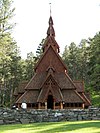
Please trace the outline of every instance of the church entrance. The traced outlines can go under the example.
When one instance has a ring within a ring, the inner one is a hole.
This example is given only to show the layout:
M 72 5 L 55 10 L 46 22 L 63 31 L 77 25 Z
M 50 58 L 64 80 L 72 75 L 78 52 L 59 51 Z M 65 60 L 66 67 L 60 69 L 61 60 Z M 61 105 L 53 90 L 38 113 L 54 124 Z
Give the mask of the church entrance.
M 48 95 L 47 104 L 47 109 L 53 109 L 53 96 L 52 95 Z

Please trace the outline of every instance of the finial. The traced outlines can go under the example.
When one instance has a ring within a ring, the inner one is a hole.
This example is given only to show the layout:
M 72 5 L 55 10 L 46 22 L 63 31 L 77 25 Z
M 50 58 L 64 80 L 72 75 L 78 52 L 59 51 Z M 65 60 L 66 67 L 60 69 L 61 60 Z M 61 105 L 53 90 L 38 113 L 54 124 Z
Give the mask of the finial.
M 51 3 L 49 3 L 50 7 L 50 17 L 51 15 Z

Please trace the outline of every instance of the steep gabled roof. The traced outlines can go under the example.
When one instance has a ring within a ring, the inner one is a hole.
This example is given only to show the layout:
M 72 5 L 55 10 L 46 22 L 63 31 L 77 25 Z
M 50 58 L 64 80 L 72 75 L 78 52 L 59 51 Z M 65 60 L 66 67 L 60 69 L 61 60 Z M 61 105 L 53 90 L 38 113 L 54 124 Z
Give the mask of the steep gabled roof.
M 85 91 L 84 88 L 84 82 L 82 81 L 74 81 L 74 83 L 78 92 L 84 92 Z
M 67 69 L 67 68 L 59 55 L 54 49 L 52 46 L 53 45 L 49 45 L 48 49 L 47 49 L 41 57 L 37 64 L 36 65 L 34 69 L 35 69 L 36 72 L 36 69 L 44 58 L 45 56 L 48 52 L 50 48 L 52 49 L 55 54 L 55 57 L 56 55 L 58 59 L 62 64 L 66 71 Z
M 40 93 L 36 90 L 32 91 L 34 90 L 30 91 L 26 91 L 16 102 L 17 103 L 24 103 L 22 102 L 31 103 L 36 103 L 37 102 L 37 98 L 39 94 Z
M 51 73 L 50 69 L 47 73 L 47 75 L 45 79 L 42 83 L 40 88 L 42 88 L 45 83 L 48 79 L 53 79 L 54 81 L 57 85 L 57 87 L 58 85 L 60 89 L 60 87 L 54 76 L 53 71 L 53 69 Z
M 28 81 L 24 81 L 20 82 L 19 86 L 16 88 L 15 88 L 14 92 L 14 96 L 16 96 L 25 92 L 25 88 L 28 83 Z
M 80 93 L 80 94 L 83 98 L 85 102 L 85 106 L 90 106 L 91 104 L 91 102 L 90 101 L 84 93 Z
M 25 92 L 25 88 L 28 83 L 28 81 L 24 81 L 20 83 L 18 87 L 18 93 L 24 93 Z
M 44 73 L 35 73 L 35 74 L 29 82 L 25 88 L 25 90 L 29 90 L 40 89 L 40 87 L 42 83 L 45 79 L 46 77 L 46 72 L 42 72 Z
M 45 81 L 42 85 L 41 88 L 42 86 L 42 88 L 39 95 L 37 102 L 44 102 L 44 101 L 47 97 L 50 90 L 57 101 L 63 101 L 63 97 L 61 92 L 60 89 L 59 85 L 57 83 L 52 75 L 50 73 L 49 77 L 48 75 Z M 46 86 L 45 84 L 48 82 L 49 82 L 49 81 L 52 83 L 50 84 Z M 53 86 L 51 85 L 52 84 L 55 84 Z M 52 80 L 53 81 L 51 81 L 51 80 Z
M 52 44 L 50 45 L 55 45 L 59 50 L 59 46 L 55 39 L 56 38 L 54 38 L 50 36 L 46 38 L 44 43 L 43 48 L 47 45 Z
M 63 73 L 54 73 L 55 80 L 56 80 L 59 85 L 61 89 L 76 89 L 76 87 L 71 79 L 68 75 L 69 74 L 65 73 L 61 72 Z
M 76 90 L 62 90 L 63 98 L 64 98 L 64 102 L 69 103 L 85 103 L 84 99 L 78 94 Z

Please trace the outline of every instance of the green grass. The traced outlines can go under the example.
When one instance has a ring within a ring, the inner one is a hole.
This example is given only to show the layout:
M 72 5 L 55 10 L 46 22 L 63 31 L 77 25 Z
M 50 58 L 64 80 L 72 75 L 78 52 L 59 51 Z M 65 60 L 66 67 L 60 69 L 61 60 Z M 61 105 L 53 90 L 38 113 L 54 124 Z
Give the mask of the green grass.
M 40 123 L 27 124 L 23 124 L 7 125 L 3 125 L 1 126 L 0 124 L 0 133 L 100 133 L 100 121 L 76 121 L 72 122 L 56 122 Z

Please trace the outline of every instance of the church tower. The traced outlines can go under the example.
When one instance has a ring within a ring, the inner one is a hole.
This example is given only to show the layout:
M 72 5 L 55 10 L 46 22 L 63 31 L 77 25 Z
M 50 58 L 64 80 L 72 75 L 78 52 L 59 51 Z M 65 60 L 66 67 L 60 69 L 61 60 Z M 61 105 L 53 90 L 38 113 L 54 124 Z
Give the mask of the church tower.
M 31 80 L 21 88 L 19 88 L 19 90 L 21 89 L 23 90 L 21 94 L 18 92 L 16 96 L 16 104 L 19 108 L 21 107 L 21 103 L 26 102 L 28 108 L 39 109 L 59 109 L 78 108 L 86 108 L 91 105 L 90 98 L 89 100 L 89 96 L 86 92 L 85 94 L 84 85 L 82 81 L 76 81 L 74 82 L 69 76 L 67 72 L 67 68 L 60 56 L 59 54 L 60 50 L 59 51 L 59 46 L 55 39 L 55 31 L 53 25 L 53 20 L 51 15 L 50 14 L 49 22 L 49 26 L 47 30 L 47 36 L 43 46 L 43 54 L 41 58 L 39 60 L 34 69 L 35 69 L 35 73 Z

